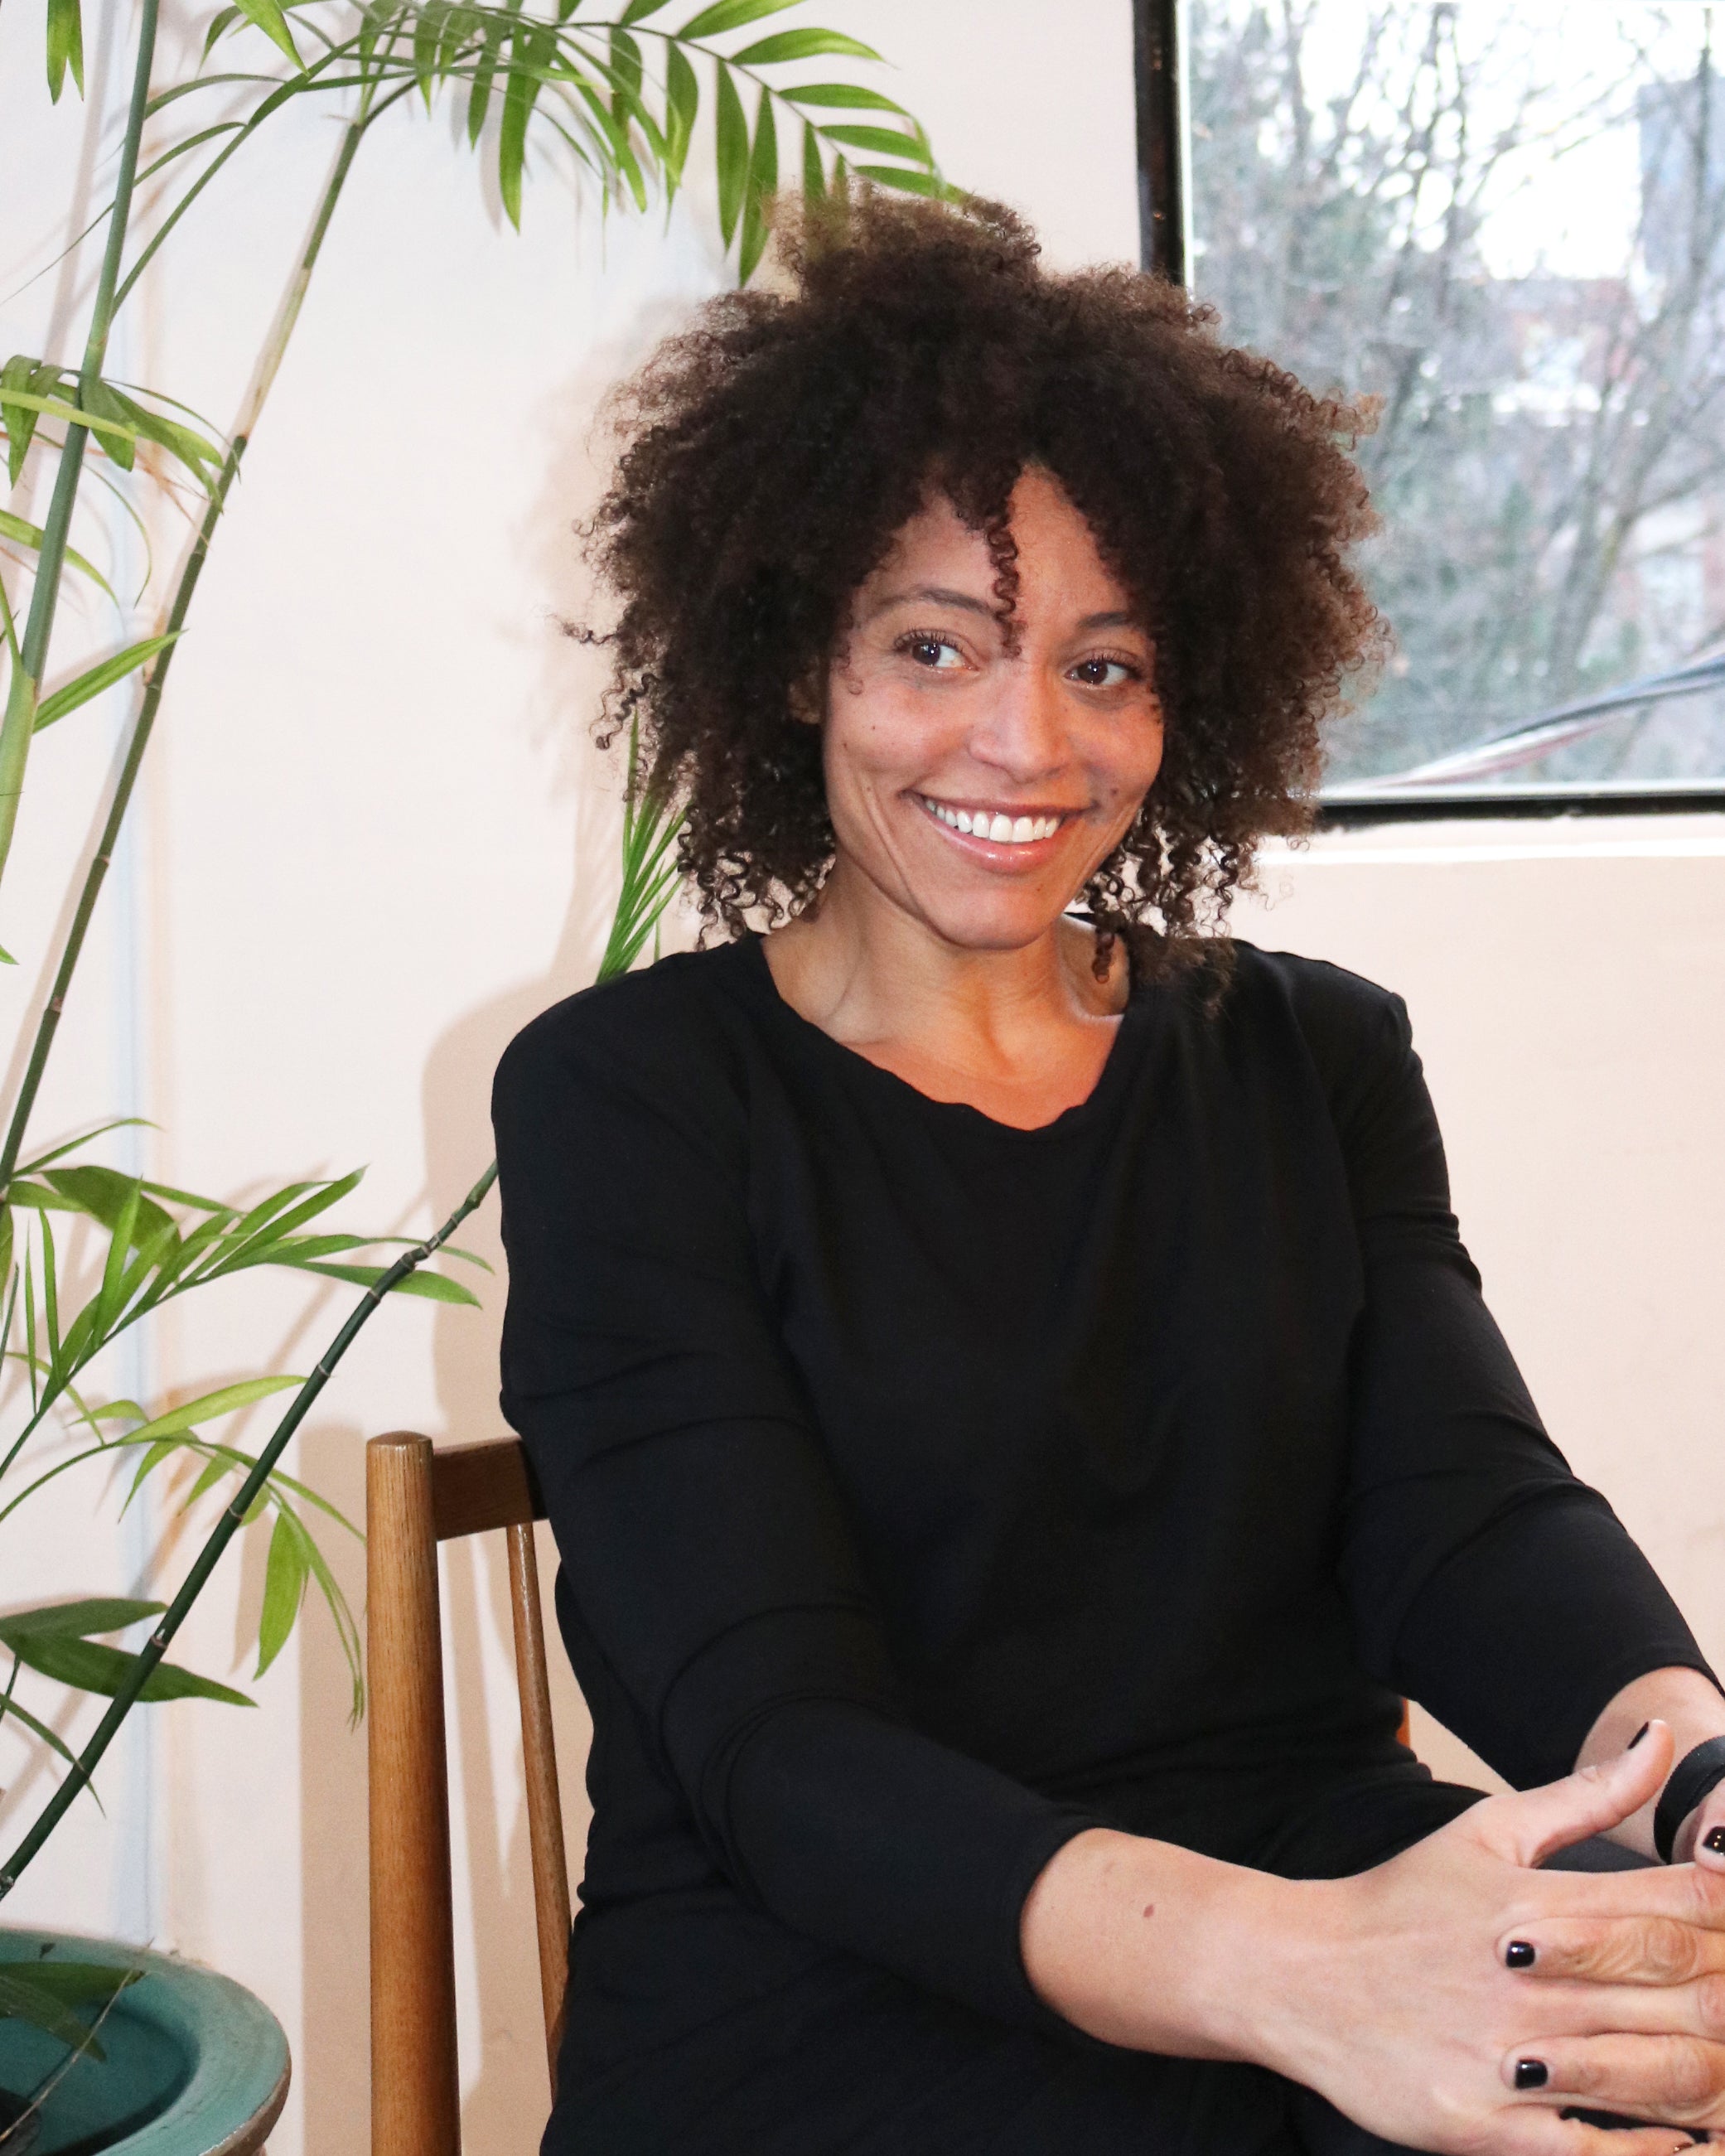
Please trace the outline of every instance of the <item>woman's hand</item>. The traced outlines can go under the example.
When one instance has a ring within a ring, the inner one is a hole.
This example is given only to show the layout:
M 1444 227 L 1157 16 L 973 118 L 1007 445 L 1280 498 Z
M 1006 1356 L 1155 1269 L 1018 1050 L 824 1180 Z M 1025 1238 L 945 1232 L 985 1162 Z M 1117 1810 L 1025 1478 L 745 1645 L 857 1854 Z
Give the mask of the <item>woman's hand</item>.
M 1284 1881 L 1154 1842 L 1096 1830 L 1075 1838 L 1050 1861 L 1026 1903 L 1022 1929 L 1025 1967 L 1038 1993 L 1075 2024 L 1107 2041 L 1173 2054 L 1252 2061 L 1317 2090 L 1366 2128 L 1404 2148 L 1465 2156 L 1663 2156 L 1691 2143 L 1686 2128 L 1725 2123 L 1725 1870 L 1687 1866 L 1599 1876 L 1535 1870 L 1548 1855 L 1615 1825 L 1646 1804 L 1670 1765 L 1671 1732 L 1657 1722 L 1634 1749 L 1543 1789 L 1488 1799 L 1399 1857 L 1353 1879 Z M 1611 2134 L 1559 2115 L 1570 2106 L 1672 2123 Z
M 1278 1979 L 1252 2055 L 1325 2094 L 1351 2118 L 1389 2140 L 1416 2149 L 1543 2156 L 1595 2148 L 1618 2156 L 1690 2145 L 1665 2127 L 1596 2138 L 1594 2130 L 1558 2115 L 1566 2107 L 1620 2112 L 1686 2128 L 1725 2124 L 1725 1871 L 1691 1866 L 1597 1876 L 1533 1870 L 1547 1856 L 1634 1814 L 1663 1782 L 1672 1752 L 1669 1730 L 1656 1722 L 1636 1748 L 1542 1789 L 1487 1799 L 1400 1856 L 1355 1878 L 1294 1887 L 1309 1911 L 1270 1951 Z

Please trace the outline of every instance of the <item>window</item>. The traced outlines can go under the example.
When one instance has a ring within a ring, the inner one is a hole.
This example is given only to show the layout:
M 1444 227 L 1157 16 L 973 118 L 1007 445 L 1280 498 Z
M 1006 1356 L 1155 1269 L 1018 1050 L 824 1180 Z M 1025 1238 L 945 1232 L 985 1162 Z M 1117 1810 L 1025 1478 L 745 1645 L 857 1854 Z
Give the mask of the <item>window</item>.
M 1337 726 L 1327 800 L 1408 808 L 1725 803 L 1725 8 L 1675 0 L 1135 0 L 1144 254 L 1219 308 L 1223 335 L 1287 365 L 1312 388 L 1370 399 L 1378 423 L 1358 453 L 1385 521 L 1365 561 L 1373 593 L 1396 634 L 1395 654 L 1370 699 Z

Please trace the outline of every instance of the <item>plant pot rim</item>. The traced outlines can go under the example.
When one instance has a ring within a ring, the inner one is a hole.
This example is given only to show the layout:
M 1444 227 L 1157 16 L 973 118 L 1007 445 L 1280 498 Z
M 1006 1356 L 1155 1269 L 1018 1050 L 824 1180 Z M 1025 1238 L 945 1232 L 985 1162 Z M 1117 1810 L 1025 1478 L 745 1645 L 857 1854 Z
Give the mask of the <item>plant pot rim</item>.
M 123 1994 L 126 2013 L 146 2018 L 183 2048 L 189 2060 L 188 2079 L 166 2109 L 110 2145 L 103 2156 L 234 2156 L 259 2149 L 285 2104 L 290 2076 L 290 2053 L 282 2025 L 260 1999 L 234 1980 L 194 1960 L 105 1938 L 25 1926 L 0 1925 L 0 1967 L 46 1943 L 74 1958 L 110 1967 L 141 1968 L 145 1979 Z

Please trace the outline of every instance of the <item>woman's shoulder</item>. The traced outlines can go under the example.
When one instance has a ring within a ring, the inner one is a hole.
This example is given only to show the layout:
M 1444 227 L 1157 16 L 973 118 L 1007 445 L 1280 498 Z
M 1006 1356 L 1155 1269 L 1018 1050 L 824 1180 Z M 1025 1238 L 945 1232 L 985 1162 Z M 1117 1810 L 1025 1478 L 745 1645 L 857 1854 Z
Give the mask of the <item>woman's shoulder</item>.
M 665 956 L 645 968 L 584 988 L 548 1007 L 514 1036 L 499 1063 L 495 1090 L 500 1098 L 542 1088 L 597 1083 L 669 1096 L 708 1097 L 734 1073 L 747 1049 L 739 1028 L 749 951 L 743 942 Z
M 1221 1009 L 1225 1019 L 1261 1039 L 1293 1036 L 1317 1067 L 1332 1094 L 1352 1088 L 1377 1069 L 1399 1066 L 1409 1054 L 1412 1037 L 1405 1002 L 1396 992 L 1332 962 L 1283 951 L 1268 950 L 1237 938 L 1233 942 L 1230 978 Z

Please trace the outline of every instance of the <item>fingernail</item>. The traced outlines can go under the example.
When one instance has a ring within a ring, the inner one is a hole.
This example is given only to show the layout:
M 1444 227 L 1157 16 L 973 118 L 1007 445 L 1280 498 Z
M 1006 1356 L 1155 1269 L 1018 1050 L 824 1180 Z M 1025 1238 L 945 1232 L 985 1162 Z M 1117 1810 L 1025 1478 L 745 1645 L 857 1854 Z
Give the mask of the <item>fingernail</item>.
M 1651 1723 L 1645 1722 L 1629 1741 L 1625 1750 L 1635 1748 L 1648 1732 Z
M 1725 1825 L 1714 1827 L 1704 1838 L 1704 1846 L 1714 1854 L 1725 1855 Z
M 1536 1950 L 1532 1944 L 1525 1941 L 1517 1940 L 1510 1942 L 1505 1952 L 1505 1964 L 1510 1969 L 1522 1969 L 1533 1966 L 1536 1959 Z
M 1532 2058 L 1523 2058 L 1517 2061 L 1514 2075 L 1514 2086 L 1519 2091 L 1536 2089 L 1545 2086 L 1548 2079 L 1548 2070 L 1544 2061 Z

